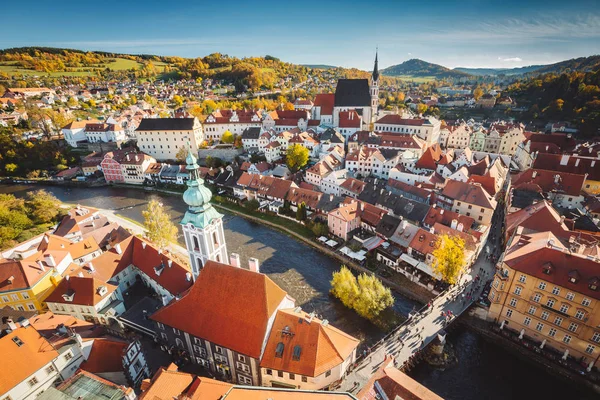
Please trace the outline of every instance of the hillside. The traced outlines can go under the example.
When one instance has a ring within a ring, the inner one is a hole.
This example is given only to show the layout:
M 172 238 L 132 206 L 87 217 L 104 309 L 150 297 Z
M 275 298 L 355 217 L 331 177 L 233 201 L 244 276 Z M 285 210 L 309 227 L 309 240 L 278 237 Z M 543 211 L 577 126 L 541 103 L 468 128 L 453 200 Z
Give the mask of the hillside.
M 391 66 L 386 68 L 380 72 L 384 75 L 390 76 L 417 77 L 429 77 L 441 79 L 442 78 L 456 78 L 454 79 L 469 78 L 468 74 L 464 72 L 452 70 L 437 64 L 430 63 L 419 59 L 411 59 L 400 64 Z
M 334 69 L 339 67 L 337 67 L 332 65 L 320 64 L 301 64 L 302 66 L 313 69 Z
M 586 72 L 600 69 L 600 56 L 594 55 L 595 56 L 583 57 L 562 61 L 557 63 L 545 65 L 533 65 L 524 67 L 510 68 L 468 68 L 460 67 L 454 68 L 454 71 L 459 71 L 478 76 L 493 76 L 504 75 L 508 76 L 523 75 L 535 75 L 547 73 L 560 73 L 574 71 Z

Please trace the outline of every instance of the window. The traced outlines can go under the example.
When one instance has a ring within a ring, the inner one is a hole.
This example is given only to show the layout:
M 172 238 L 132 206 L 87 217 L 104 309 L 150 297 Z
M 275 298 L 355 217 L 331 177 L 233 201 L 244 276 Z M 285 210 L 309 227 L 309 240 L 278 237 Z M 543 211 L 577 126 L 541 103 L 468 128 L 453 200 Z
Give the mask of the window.
M 546 287 L 547 286 L 545 282 L 540 282 L 538 286 L 539 289 L 544 290 Z
M 292 359 L 295 361 L 299 361 L 301 356 L 301 346 L 299 345 L 295 345 L 293 349 L 293 354 Z
M 570 323 L 570 326 L 569 324 L 568 330 L 572 332 L 576 332 L 578 328 L 578 324 L 574 323 Z
M 36 377 L 31 378 L 28 382 L 28 384 L 32 387 L 36 385 L 37 383 L 38 385 L 38 381 Z
M 180 335 L 180 331 L 178 329 L 174 328 L 172 328 L 174 333 L 177 335 Z
M 535 294 L 532 299 L 535 302 L 540 302 L 542 296 L 539 294 Z
M 591 304 L 591 300 L 586 298 L 584 298 L 581 303 L 582 305 L 587 307 L 588 306 Z
M 165 334 L 167 333 L 161 332 L 161 338 L 165 341 L 169 340 L 168 339 L 168 336 Z
M 555 286 L 552 290 L 552 294 L 557 295 L 561 294 L 560 293 L 560 288 Z
M 71 353 L 67 353 L 64 355 L 64 359 L 67 361 L 68 361 L 73 358 L 73 355 Z
M 215 346 L 215 351 L 218 353 L 222 354 L 223 352 L 223 351 L 222 347 L 218 346 Z
M 565 304 L 562 304 L 560 308 L 560 312 L 567 313 L 569 309 L 569 305 Z
M 549 315 L 549 313 L 545 311 L 544 310 L 541 314 L 541 319 L 546 320 L 548 319 Z
M 525 283 L 526 281 L 526 275 L 522 274 L 521 274 L 518 281 L 521 283 Z
M 331 374 L 331 370 L 329 370 L 325 373 L 325 377 L 329 377 Z
M 537 308 L 533 306 L 529 306 L 531 307 L 529 308 L 528 313 L 534 315 L 537 309 Z
M 27 292 L 22 292 L 21 295 L 23 298 L 24 299 L 30 299 L 30 297 Z
M 520 295 L 522 291 L 522 288 L 518 286 L 517 286 L 514 291 L 515 296 L 516 295 Z
M 594 333 L 591 339 L 593 342 L 600 343 L 600 333 L 598 332 L 594 332 Z
M 194 338 L 194 344 L 198 345 L 202 345 L 202 343 L 201 339 L 197 338 Z
M 51 365 L 46 368 L 46 373 L 49 374 L 50 374 L 56 370 L 54 366 L 52 365 Z
M 551 337 L 555 337 L 557 330 L 555 328 L 551 328 L 548 333 L 549 336 Z
M 293 373 L 289 373 L 289 379 L 291 380 L 295 380 L 295 374 Z
M 545 325 L 541 323 L 537 323 L 536 328 L 537 331 L 542 331 L 542 330 L 544 326 Z
M 568 292 L 566 296 L 566 299 L 570 301 L 572 301 L 573 300 L 575 296 L 574 293 L 570 292 Z
M 531 318 L 527 317 L 525 317 L 523 323 L 524 325 L 529 326 L 531 321 Z
M 275 357 L 280 358 L 282 358 L 284 349 L 284 344 L 283 342 L 279 342 L 276 347 L 275 353 Z
M 163 324 L 159 322 L 157 322 L 157 325 L 159 329 L 164 330 L 165 328 Z
M 552 308 L 556 302 L 554 299 L 548 299 L 547 303 L 545 304 L 549 307 Z
M 266 375 L 272 375 L 272 369 L 266 369 L 265 372 Z
M 284 378 L 283 377 L 283 371 L 278 371 L 278 377 Z
M 241 362 L 237 361 L 236 364 L 237 369 L 238 369 L 244 372 L 249 373 L 250 373 L 250 366 Z
M 588 345 L 585 351 L 586 353 L 591 354 L 594 352 L 595 348 L 596 347 L 592 345 Z
M 517 299 L 512 298 L 510 301 L 510 303 L 509 303 L 511 307 L 516 307 L 517 303 Z
M 554 323 L 555 325 L 560 326 L 562 324 L 563 320 L 563 318 L 561 317 L 556 317 Z
M 302 376 L 302 382 L 306 383 L 307 381 L 307 377 L 306 376 Z
M 227 359 L 224 355 L 218 354 L 214 354 L 214 357 L 218 362 L 228 364 Z
M 15 301 L 19 301 L 19 298 L 17 294 L 12 294 L 11 296 L 14 302 Z
M 513 310 L 509 309 L 507 309 L 506 314 L 507 317 L 511 317 L 513 313 Z
M 252 380 L 251 379 L 247 377 L 242 375 L 238 375 L 238 380 L 241 384 L 250 385 L 252 384 Z
M 565 335 L 563 339 L 563 342 L 567 344 L 569 344 L 571 341 L 572 337 L 569 335 Z
M 245 356 L 241 355 L 238 354 L 237 359 L 238 357 L 238 361 L 245 363 L 246 361 L 246 360 Z
M 180 348 L 183 348 L 184 347 L 184 343 L 183 342 L 180 338 L 176 338 L 176 346 Z

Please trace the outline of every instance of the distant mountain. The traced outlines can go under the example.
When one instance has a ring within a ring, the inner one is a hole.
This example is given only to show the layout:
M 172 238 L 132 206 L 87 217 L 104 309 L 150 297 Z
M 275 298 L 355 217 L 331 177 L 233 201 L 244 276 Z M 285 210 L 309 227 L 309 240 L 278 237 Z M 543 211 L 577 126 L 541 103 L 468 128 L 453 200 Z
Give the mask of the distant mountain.
M 401 76 L 424 77 L 447 78 L 468 78 L 470 75 L 464 72 L 450 69 L 437 64 L 430 63 L 419 59 L 411 59 L 400 64 L 391 66 L 382 70 L 381 73 L 387 76 Z
M 320 64 L 301 64 L 302 66 L 313 69 L 333 69 L 338 67 L 336 66 Z
M 457 67 L 452 70 L 456 71 L 460 71 L 471 75 L 480 76 L 491 76 L 504 75 L 508 76 L 517 75 L 522 75 L 528 73 L 535 72 L 546 65 L 533 65 L 531 66 L 522 67 L 514 68 L 475 68 Z
M 510 76 L 532 74 L 534 75 L 548 73 L 560 73 L 568 71 L 579 71 L 583 72 L 592 71 L 600 69 L 600 55 L 593 55 L 595 56 L 583 57 L 562 61 L 557 63 L 545 65 L 535 65 L 523 67 L 511 68 L 469 68 L 457 67 L 452 70 L 458 71 L 478 76 L 491 75 L 491 76 L 504 75 Z

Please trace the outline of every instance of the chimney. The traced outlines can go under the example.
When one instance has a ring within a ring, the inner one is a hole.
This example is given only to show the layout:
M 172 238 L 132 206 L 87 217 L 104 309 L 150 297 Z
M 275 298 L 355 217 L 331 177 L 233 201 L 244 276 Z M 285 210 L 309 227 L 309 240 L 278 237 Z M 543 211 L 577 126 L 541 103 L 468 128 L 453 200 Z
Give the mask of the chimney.
M 71 276 L 67 275 L 63 278 L 65 278 L 65 280 L 69 281 L 70 277 Z
M 122 250 L 120 244 L 121 243 L 117 243 L 114 247 L 116 251 L 119 255 L 122 254 Z
M 254 272 L 259 273 L 260 272 L 259 267 L 259 261 L 257 258 L 251 257 L 253 258 L 249 258 L 248 263 L 249 261 L 249 270 Z
M 14 331 L 18 329 L 17 325 L 14 322 L 12 318 L 13 317 L 9 317 L 6 321 L 6 323 L 11 331 Z
M 535 179 L 537 176 L 537 172 L 535 169 L 532 174 L 532 178 Z
M 131 155 L 127 154 L 126 159 L 128 161 L 130 161 L 130 156 Z
M 560 165 L 567 165 L 570 158 L 570 156 L 568 155 L 562 155 L 560 163 Z
M 139 159 L 138 155 L 135 155 L 135 161 L 138 162 L 139 160 Z
M 45 271 L 45 266 L 44 266 L 42 261 L 40 260 L 38 260 L 37 263 L 41 271 Z
M 333 201 L 334 195 L 332 194 L 330 194 L 330 201 Z
M 186 275 L 186 281 L 190 282 L 192 279 L 192 274 L 189 272 L 187 272 Z
M 77 276 L 83 278 L 84 276 L 83 272 L 79 272 Z
M 147 244 L 145 241 L 142 241 L 142 248 L 145 249 Z
M 15 278 L 13 278 L 15 277 L 11 275 L 7 280 L 9 284 L 12 284 L 13 283 Z
M 456 229 L 457 227 L 458 221 L 455 219 L 454 218 L 451 222 L 451 227 L 452 229 Z
M 231 253 L 230 258 L 230 262 L 231 266 L 238 268 L 242 267 L 241 266 L 240 258 L 239 254 L 235 253 Z
M 170 258 L 167 263 L 168 267 L 171 268 L 172 266 L 172 261 Z
M 56 267 L 56 264 L 54 258 L 52 254 L 46 254 L 45 256 L 44 254 L 44 258 L 46 262 L 46 264 L 47 264 L 51 267 Z
M 580 162 L 580 160 L 581 159 L 577 158 L 575 163 L 575 167 L 579 167 L 578 166 Z

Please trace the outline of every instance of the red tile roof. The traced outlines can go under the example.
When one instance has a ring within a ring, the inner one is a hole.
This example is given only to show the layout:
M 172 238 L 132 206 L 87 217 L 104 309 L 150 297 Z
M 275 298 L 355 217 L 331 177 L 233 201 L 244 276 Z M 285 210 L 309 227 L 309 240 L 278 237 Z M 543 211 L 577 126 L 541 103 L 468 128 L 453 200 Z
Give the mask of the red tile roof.
M 315 98 L 314 107 L 321 107 L 320 115 L 333 115 L 333 111 L 335 100 L 335 94 L 331 93 L 325 94 L 317 94 Z
M 102 300 L 110 296 L 116 290 L 117 286 L 112 284 L 101 281 L 92 277 L 69 276 L 62 280 L 54 290 L 45 300 L 48 303 L 73 304 L 87 306 L 94 306 Z M 71 301 L 65 299 L 62 295 L 71 295 L 73 296 Z M 101 294 L 101 286 L 106 288 L 105 294 Z
M 299 205 L 301 203 L 305 203 L 306 207 L 310 209 L 316 209 L 319 202 L 323 194 L 322 192 L 315 191 L 307 189 L 299 188 L 291 188 L 287 194 L 286 199 L 293 204 Z
M 436 143 L 425 150 L 423 154 L 416 163 L 414 167 L 421 169 L 436 170 L 438 161 L 442 158 L 442 151 L 438 143 Z
M 456 221 L 457 225 L 461 223 L 463 227 L 463 231 L 468 231 L 475 223 L 474 218 L 463 215 L 450 210 L 446 210 L 436 206 L 437 207 L 430 207 L 428 214 L 424 217 L 423 223 L 429 226 L 433 226 L 437 223 L 447 226 L 451 226 L 453 221 Z
M 379 124 L 386 124 L 401 125 L 418 126 L 422 126 L 428 120 L 422 119 L 404 119 L 401 115 L 393 114 L 388 114 L 381 118 L 374 123 Z
M 550 192 L 554 191 L 574 196 L 580 196 L 585 180 L 585 175 L 581 175 L 555 171 L 536 169 L 530 168 L 512 177 L 512 182 L 515 187 L 524 183 L 532 183 L 540 186 L 544 192 Z
M 587 179 L 594 180 L 600 180 L 600 160 L 568 155 L 569 154 L 547 154 L 541 153 L 536 156 L 532 168 L 546 170 L 563 172 L 573 174 L 583 175 L 588 174 Z
M 93 373 L 98 373 L 123 372 L 123 361 L 124 353 L 129 343 L 123 341 L 119 341 L 114 339 L 97 338 L 93 340 L 93 344 L 89 356 L 80 366 L 81 369 Z
M 351 110 L 349 111 L 343 111 L 339 113 L 339 127 L 344 128 L 360 128 L 361 124 L 361 118 L 355 110 Z
M 260 368 L 267 368 L 312 377 L 316 377 L 343 363 L 352 355 L 359 343 L 358 339 L 352 337 L 328 324 L 324 324 L 321 320 L 314 318 L 302 311 L 297 312 L 291 310 L 278 310 L 260 364 Z M 281 342 L 284 346 L 282 356 L 278 357 L 276 353 L 277 347 Z M 294 350 L 297 345 L 300 350 L 300 359 L 294 359 Z
M 151 318 L 156 321 L 240 353 L 256 358 L 260 357 L 262 346 L 267 330 L 268 321 L 288 294 L 265 275 L 208 260 L 191 289 L 180 299 L 157 311 Z
M 496 201 L 480 184 L 474 183 L 468 183 L 452 180 L 448 180 L 442 192 L 442 195 L 454 200 L 476 205 L 482 207 L 490 209 L 495 209 L 496 205 Z

